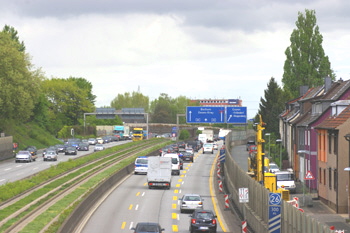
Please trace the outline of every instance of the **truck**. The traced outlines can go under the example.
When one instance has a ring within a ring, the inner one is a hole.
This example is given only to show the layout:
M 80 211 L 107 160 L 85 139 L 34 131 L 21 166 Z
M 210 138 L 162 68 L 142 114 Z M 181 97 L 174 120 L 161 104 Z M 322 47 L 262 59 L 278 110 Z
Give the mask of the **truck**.
M 231 130 L 225 129 L 220 129 L 218 136 L 220 140 L 225 140 L 226 135 L 231 132 Z
M 201 133 L 206 135 L 206 142 L 211 143 L 215 142 L 214 141 L 214 131 L 212 130 L 206 129 L 202 131 L 203 132 Z
M 117 125 L 115 126 L 114 127 L 113 133 L 114 135 L 115 136 L 119 138 L 119 140 L 123 140 L 124 138 L 124 126 L 122 125 Z
M 171 185 L 172 171 L 172 159 L 171 157 L 167 157 L 149 156 L 148 159 L 147 181 L 149 189 L 156 188 L 161 188 L 170 189 Z
M 202 142 L 203 144 L 207 142 L 207 138 L 206 134 L 199 134 L 198 136 L 198 140 Z
M 130 131 L 130 127 L 128 126 L 124 126 L 124 140 L 130 140 L 131 138 Z
M 134 141 L 142 141 L 144 137 L 143 134 L 143 128 L 133 128 L 133 132 L 132 139 Z

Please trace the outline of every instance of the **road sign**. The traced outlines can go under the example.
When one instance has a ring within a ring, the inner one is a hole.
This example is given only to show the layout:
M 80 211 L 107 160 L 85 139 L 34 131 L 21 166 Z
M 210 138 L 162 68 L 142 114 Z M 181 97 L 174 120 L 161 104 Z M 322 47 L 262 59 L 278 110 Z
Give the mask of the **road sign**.
M 312 175 L 311 171 L 307 171 L 307 173 L 305 175 L 304 179 L 307 180 L 313 180 L 316 178 Z
M 280 233 L 281 231 L 281 194 L 279 193 L 269 193 L 269 222 L 268 220 L 269 226 L 269 233 Z
M 247 108 L 245 107 L 226 107 L 226 123 L 247 123 Z
M 186 115 L 186 119 L 187 123 L 224 123 L 225 121 L 225 107 L 203 107 L 193 106 L 191 107 L 187 107 Z
M 248 188 L 239 188 L 239 202 L 242 203 L 248 203 L 249 201 L 249 192 Z

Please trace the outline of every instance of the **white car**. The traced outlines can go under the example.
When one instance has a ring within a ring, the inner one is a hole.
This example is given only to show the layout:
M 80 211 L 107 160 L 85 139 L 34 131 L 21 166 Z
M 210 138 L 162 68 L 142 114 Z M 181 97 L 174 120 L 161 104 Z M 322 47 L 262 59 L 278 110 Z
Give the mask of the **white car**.
M 203 200 L 199 194 L 185 194 L 180 200 L 180 212 L 182 213 L 186 211 L 190 211 L 191 212 L 197 209 L 203 209 Z
M 216 143 L 213 144 L 214 150 L 218 150 L 218 144 Z
M 278 168 L 277 164 L 273 163 L 269 163 L 269 172 L 273 173 L 278 172 L 280 171 L 279 166 Z
M 213 143 L 205 143 L 203 146 L 203 153 L 204 155 L 207 151 L 208 152 L 213 154 L 214 152 L 214 148 Z
M 105 149 L 104 145 L 102 144 L 96 144 L 94 148 L 94 151 L 101 151 Z

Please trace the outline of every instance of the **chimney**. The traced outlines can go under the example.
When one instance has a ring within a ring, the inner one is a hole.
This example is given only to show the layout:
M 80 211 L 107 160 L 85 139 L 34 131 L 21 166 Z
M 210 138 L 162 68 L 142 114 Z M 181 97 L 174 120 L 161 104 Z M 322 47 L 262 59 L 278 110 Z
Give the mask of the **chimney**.
M 327 93 L 329 89 L 330 89 L 332 84 L 332 80 L 331 77 L 328 76 L 324 78 L 325 86 L 325 92 Z
M 304 96 L 302 95 L 306 94 L 307 90 L 308 92 L 309 87 L 307 86 L 300 86 L 300 90 L 299 88 L 300 92 L 300 96 Z

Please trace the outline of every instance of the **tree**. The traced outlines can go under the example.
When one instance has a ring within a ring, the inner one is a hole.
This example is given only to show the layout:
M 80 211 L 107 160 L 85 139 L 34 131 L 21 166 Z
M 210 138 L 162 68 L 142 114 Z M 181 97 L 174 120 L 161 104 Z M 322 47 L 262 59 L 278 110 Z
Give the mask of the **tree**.
M 74 81 L 81 90 L 85 90 L 87 96 L 86 97 L 89 102 L 94 105 L 94 104 L 96 100 L 96 95 L 94 95 L 92 94 L 92 90 L 93 86 L 92 86 L 91 82 L 90 82 L 83 78 L 79 77 L 79 78 L 74 77 L 70 77 L 69 76 L 68 81 Z
M 297 29 L 294 29 L 290 38 L 291 45 L 285 50 L 286 59 L 284 66 L 284 72 L 282 80 L 283 88 L 289 90 L 294 98 L 299 96 L 299 86 L 307 86 L 311 87 L 321 85 L 324 77 L 329 76 L 334 80 L 335 79 L 335 75 L 331 68 L 331 65 L 327 56 L 326 56 L 322 46 L 323 38 L 319 31 L 319 28 L 316 24 L 315 10 L 305 10 L 305 16 L 300 11 L 298 14 L 298 19 L 296 22 Z
M 59 130 L 65 125 L 71 126 L 79 124 L 79 119 L 83 118 L 85 112 L 92 112 L 95 108 L 89 97 L 90 92 L 88 88 L 82 88 L 78 85 L 77 80 L 73 79 L 62 79 L 54 78 L 49 80 L 45 80 L 43 83 L 42 88 L 49 102 L 49 114 L 51 122 L 56 125 L 54 127 L 55 133 Z
M 148 112 L 149 108 L 149 97 L 145 96 L 141 93 L 137 92 L 133 92 L 131 93 L 127 92 L 123 94 L 118 94 L 111 102 L 111 107 L 116 109 L 118 110 L 124 108 L 142 108 L 146 111 L 144 112 Z
M 17 42 L 13 40 L 9 34 L 5 32 L 0 32 L 0 107 L 0 119 L 15 119 L 24 122 L 28 121 L 33 114 L 33 109 L 40 94 L 40 86 L 42 79 L 42 73 L 38 70 L 31 71 L 32 66 L 28 57 L 25 53 L 19 51 Z
M 279 114 L 283 111 L 285 102 L 290 99 L 288 95 L 279 87 L 277 83 L 272 76 L 267 86 L 267 88 L 264 92 L 264 99 L 263 96 L 260 100 L 259 109 L 259 113 L 262 117 L 262 121 L 266 123 L 265 132 L 274 134 L 275 135 L 279 135 Z
M 25 52 L 25 46 L 23 41 L 21 42 L 20 42 L 17 30 L 13 29 L 15 28 L 7 25 L 5 25 L 2 31 L 3 32 L 9 35 L 10 35 L 11 39 L 15 42 L 18 47 L 17 46 L 18 50 L 18 51 L 23 52 Z

